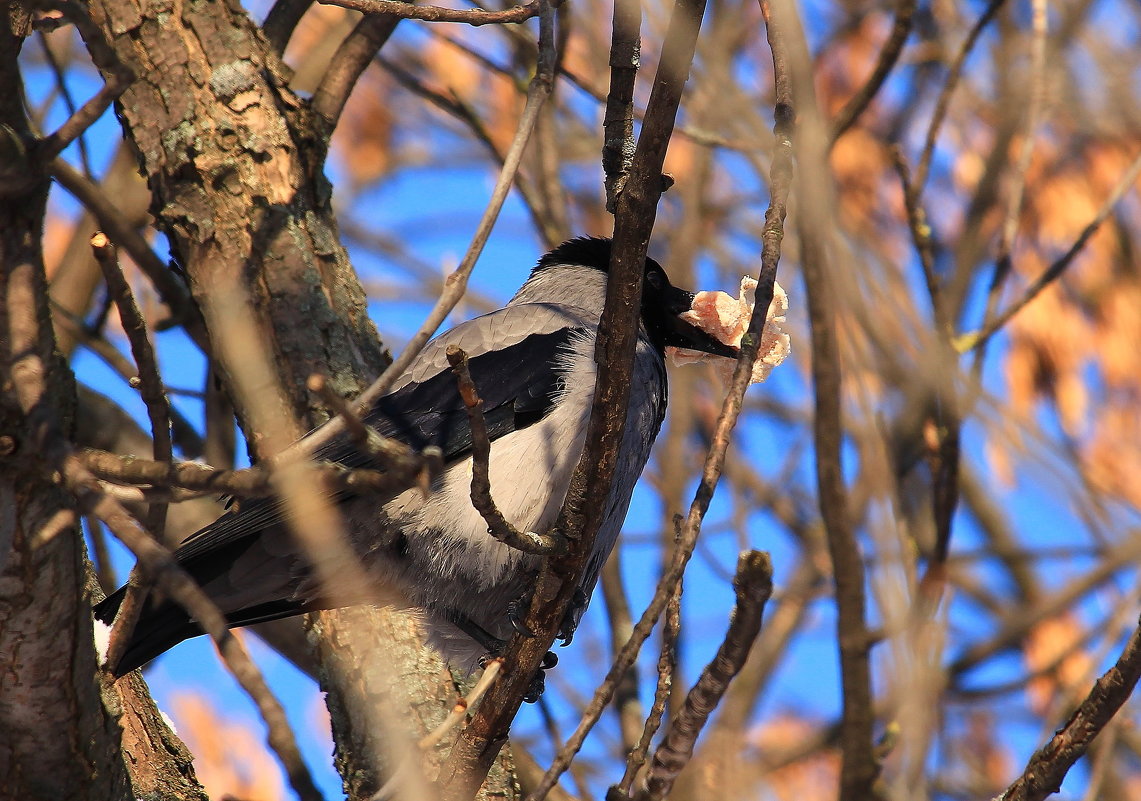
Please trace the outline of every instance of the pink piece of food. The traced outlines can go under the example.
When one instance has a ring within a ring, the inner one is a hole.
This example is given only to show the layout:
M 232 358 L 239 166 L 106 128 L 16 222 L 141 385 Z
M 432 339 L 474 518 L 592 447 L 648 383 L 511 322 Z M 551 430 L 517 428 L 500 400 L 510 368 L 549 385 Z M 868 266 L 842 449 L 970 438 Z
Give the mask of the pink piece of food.
M 739 346 L 748 325 L 755 302 L 756 280 L 745 275 L 741 282 L 739 298 L 734 298 L 721 291 L 705 291 L 697 293 L 690 308 L 682 317 L 727 345 Z M 782 363 L 790 351 L 790 339 L 783 327 L 788 306 L 787 294 L 777 283 L 762 334 L 762 341 L 757 360 L 754 364 L 750 384 L 765 380 L 773 368 Z M 687 349 L 669 347 L 666 352 L 673 364 L 679 365 L 710 361 L 727 384 L 731 378 L 736 360 Z

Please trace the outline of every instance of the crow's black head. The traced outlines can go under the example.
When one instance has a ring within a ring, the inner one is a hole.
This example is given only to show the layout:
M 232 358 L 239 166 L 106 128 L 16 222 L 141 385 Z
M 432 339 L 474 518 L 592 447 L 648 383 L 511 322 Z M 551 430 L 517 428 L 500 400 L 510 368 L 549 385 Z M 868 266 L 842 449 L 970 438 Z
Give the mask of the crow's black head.
M 661 265 L 654 259 L 646 258 L 644 271 L 641 309 L 642 319 L 651 340 L 660 349 L 670 346 L 688 348 L 735 359 L 739 349 L 724 344 L 682 319 L 678 316 L 689 310 L 694 297 L 693 293 L 673 286 Z M 608 273 L 610 264 L 612 239 L 600 237 L 579 237 L 564 242 L 543 256 L 531 275 L 558 265 L 582 265 Z

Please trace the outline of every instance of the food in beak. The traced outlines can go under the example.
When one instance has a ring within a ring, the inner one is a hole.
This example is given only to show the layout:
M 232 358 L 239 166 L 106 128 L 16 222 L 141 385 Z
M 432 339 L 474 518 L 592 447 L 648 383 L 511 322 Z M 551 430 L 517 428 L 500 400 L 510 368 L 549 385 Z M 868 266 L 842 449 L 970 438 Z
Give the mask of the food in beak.
M 689 310 L 679 316 L 727 345 L 739 346 L 748 325 L 755 302 L 756 280 L 748 276 L 742 276 L 739 298 L 734 298 L 721 291 L 704 291 L 696 294 Z M 775 367 L 782 363 L 789 354 L 791 347 L 790 337 L 783 327 L 788 306 L 787 295 L 779 283 L 774 286 L 773 300 L 769 307 L 757 360 L 754 364 L 750 384 L 764 381 Z M 667 347 L 666 352 L 673 364 L 680 365 L 709 361 L 726 384 L 731 380 L 736 360 L 685 348 Z

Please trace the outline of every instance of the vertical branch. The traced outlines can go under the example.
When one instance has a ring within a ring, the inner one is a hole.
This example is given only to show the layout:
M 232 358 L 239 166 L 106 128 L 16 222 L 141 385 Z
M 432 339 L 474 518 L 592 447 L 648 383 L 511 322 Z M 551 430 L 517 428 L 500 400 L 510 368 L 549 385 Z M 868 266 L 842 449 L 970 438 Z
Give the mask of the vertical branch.
M 871 786 L 878 772 L 872 749 L 872 713 L 869 656 L 870 643 L 865 621 L 866 596 L 863 563 L 850 516 L 841 457 L 843 430 L 841 418 L 841 368 L 835 320 L 835 298 L 813 240 L 814 232 L 801 229 L 802 265 L 807 289 L 812 351 L 812 374 L 815 398 L 814 436 L 819 503 L 826 530 L 836 590 L 838 644 L 840 653 L 843 712 L 840 737 L 843 755 L 840 794 L 841 801 L 850 801 L 870 797 Z
M 619 783 L 611 789 L 623 798 L 629 798 L 635 780 L 646 761 L 650 745 L 663 719 L 673 688 L 673 676 L 678 636 L 680 631 L 680 616 L 681 582 L 678 583 L 667 607 L 657 668 L 658 677 L 651 709 L 645 720 L 639 741 L 628 755 L 624 773 Z
M 705 6 L 704 0 L 678 0 L 671 16 L 660 64 L 627 181 L 618 201 L 606 303 L 601 319 L 595 357 L 599 368 L 594 403 L 584 449 L 555 528 L 570 540 L 568 555 L 550 560 L 534 592 L 525 625 L 540 636 L 532 638 L 514 637 L 507 650 L 504 678 L 497 682 L 453 750 L 441 776 L 446 797 L 471 797 L 501 746 L 528 685 L 564 617 L 586 563 L 605 509 L 625 423 L 640 301 L 644 260 L 663 185 L 661 170 L 692 59 Z M 539 798 L 549 790 L 567 763 L 560 763 L 557 771 L 554 765 L 532 795 Z M 654 615 L 654 621 L 666 603 L 663 598 Z M 603 709 L 611 696 L 609 690 L 601 702 Z M 620 677 L 633 660 L 620 667 Z M 576 737 L 584 734 L 581 724 Z M 597 695 L 592 708 L 601 701 Z
M 873 717 L 869 655 L 870 641 L 866 627 L 866 595 L 863 562 L 851 518 L 841 456 L 843 433 L 841 400 L 842 378 L 836 323 L 835 279 L 827 271 L 825 242 L 828 222 L 810 224 L 826 205 L 828 181 L 825 136 L 817 110 L 807 46 L 794 5 L 790 2 L 761 0 L 774 55 L 778 105 L 796 103 L 806 121 L 798 147 L 803 213 L 799 229 L 811 332 L 811 368 L 815 398 L 814 441 L 819 506 L 825 526 L 836 589 L 838 649 L 840 654 L 843 707 L 840 738 L 842 752 L 839 801 L 854 801 L 873 798 L 873 786 L 878 770 L 873 750 Z
M 640 28 L 642 16 L 640 0 L 615 0 L 610 58 L 611 74 L 610 90 L 607 97 L 604 120 L 604 141 L 602 155 L 602 164 L 605 176 L 606 208 L 612 215 L 616 211 L 618 198 L 624 187 L 635 149 L 633 96 L 637 71 L 640 60 Z

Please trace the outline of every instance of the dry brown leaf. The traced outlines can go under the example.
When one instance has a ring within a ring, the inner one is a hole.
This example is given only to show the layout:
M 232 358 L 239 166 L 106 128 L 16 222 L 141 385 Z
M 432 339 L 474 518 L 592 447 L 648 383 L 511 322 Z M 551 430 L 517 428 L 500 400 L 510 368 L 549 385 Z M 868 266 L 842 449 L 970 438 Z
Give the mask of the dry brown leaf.
M 1059 692 L 1074 692 L 1080 689 L 1080 685 L 1088 683 L 1091 660 L 1087 652 L 1078 645 L 1085 633 L 1078 617 L 1073 612 L 1065 612 L 1055 617 L 1046 619 L 1031 629 L 1023 644 L 1024 661 L 1029 672 L 1042 671 L 1061 660 L 1055 667 L 1029 681 L 1026 690 L 1029 705 L 1036 715 L 1043 715 L 1048 712 L 1054 699 Z

